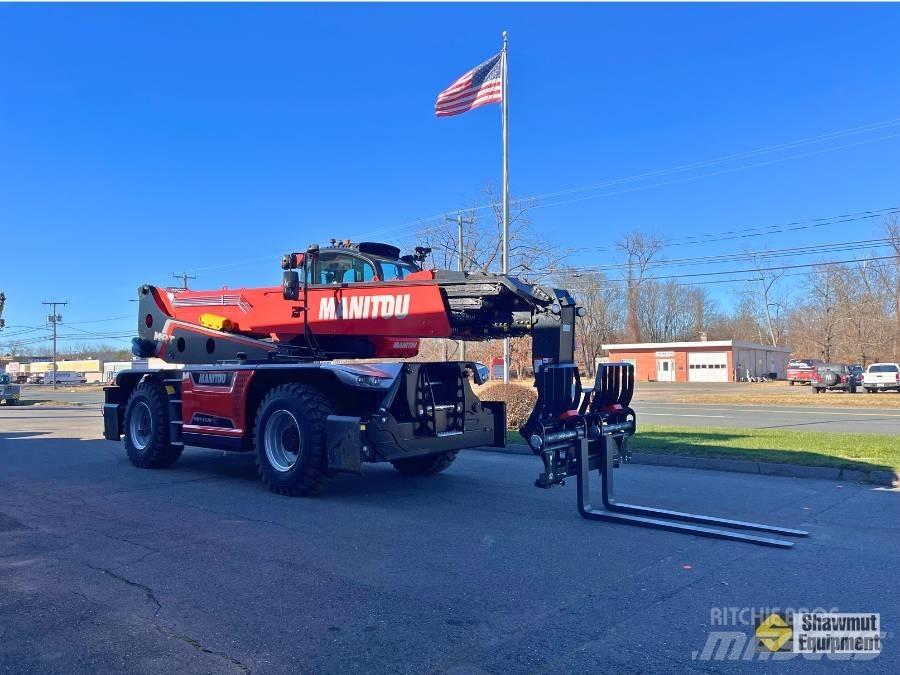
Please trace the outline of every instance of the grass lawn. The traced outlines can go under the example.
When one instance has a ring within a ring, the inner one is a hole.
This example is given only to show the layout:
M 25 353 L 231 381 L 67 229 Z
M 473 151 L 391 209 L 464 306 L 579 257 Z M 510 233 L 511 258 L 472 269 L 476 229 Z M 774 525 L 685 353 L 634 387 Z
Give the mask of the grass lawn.
M 900 469 L 900 437 L 891 435 L 861 434 L 848 434 L 829 432 L 803 432 L 767 429 L 716 428 L 712 427 L 697 428 L 653 425 L 639 425 L 638 432 L 631 440 L 631 447 L 634 452 L 718 458 L 738 459 L 826 467 L 837 467 L 869 471 L 876 470 Z M 523 443 L 520 435 L 516 432 L 508 432 L 508 442 Z

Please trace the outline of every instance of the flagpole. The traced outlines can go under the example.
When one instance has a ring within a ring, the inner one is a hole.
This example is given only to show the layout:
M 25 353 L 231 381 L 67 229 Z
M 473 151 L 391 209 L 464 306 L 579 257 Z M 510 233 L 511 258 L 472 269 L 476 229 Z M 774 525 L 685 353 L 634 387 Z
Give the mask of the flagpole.
M 502 144 L 503 148 L 502 193 L 503 206 L 502 213 L 502 272 L 505 276 L 509 271 L 509 178 L 508 174 L 509 166 L 508 109 L 508 35 L 505 30 L 502 35 L 503 41 L 501 62 L 502 92 L 501 108 L 502 122 Z M 504 383 L 509 383 L 510 355 L 510 340 L 507 336 L 504 340 L 504 372 L 503 377 Z

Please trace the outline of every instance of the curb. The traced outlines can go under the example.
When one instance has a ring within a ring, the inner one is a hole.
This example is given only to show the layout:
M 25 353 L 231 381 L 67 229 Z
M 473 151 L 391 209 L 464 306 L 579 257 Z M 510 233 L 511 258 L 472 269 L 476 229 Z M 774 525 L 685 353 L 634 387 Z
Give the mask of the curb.
M 883 470 L 864 471 L 842 468 L 807 466 L 722 458 L 712 458 L 646 453 L 633 453 L 630 463 L 638 464 L 757 474 L 788 477 L 863 482 L 889 487 L 900 487 L 900 475 L 897 471 Z M 506 448 L 486 447 L 475 448 L 479 450 L 504 454 L 533 455 L 530 447 L 524 444 L 509 444 Z

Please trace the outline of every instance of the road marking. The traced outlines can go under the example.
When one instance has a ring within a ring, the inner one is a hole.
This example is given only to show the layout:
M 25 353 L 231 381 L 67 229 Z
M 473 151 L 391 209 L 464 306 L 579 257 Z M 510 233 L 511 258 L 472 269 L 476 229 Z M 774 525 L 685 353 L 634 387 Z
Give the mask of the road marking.
M 762 406 L 755 406 L 750 409 L 740 406 L 736 406 L 733 408 L 694 408 L 706 411 L 757 414 L 761 412 L 786 415 L 805 414 L 834 415 L 876 417 L 885 417 L 900 418 L 900 414 L 889 413 L 885 412 L 862 412 L 858 413 L 854 412 L 828 411 L 817 409 L 791 408 L 788 409 L 766 408 Z M 663 407 L 668 405 L 675 406 L 688 406 L 692 404 L 649 404 L 651 408 L 655 405 L 659 407 Z M 636 403 L 634 407 L 640 408 L 641 404 Z M 653 413 L 642 413 L 646 415 Z
M 657 413 L 640 412 L 641 416 L 652 416 L 675 417 L 702 418 L 726 418 L 729 416 L 723 415 L 714 415 L 692 414 Z

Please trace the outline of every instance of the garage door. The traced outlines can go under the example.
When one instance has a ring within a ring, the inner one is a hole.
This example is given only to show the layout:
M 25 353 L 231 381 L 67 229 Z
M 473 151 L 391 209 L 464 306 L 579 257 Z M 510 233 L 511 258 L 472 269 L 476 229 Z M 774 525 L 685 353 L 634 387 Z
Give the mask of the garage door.
M 729 382 L 729 376 L 727 362 L 727 352 L 704 352 L 702 353 L 688 353 L 688 380 L 696 382 Z

